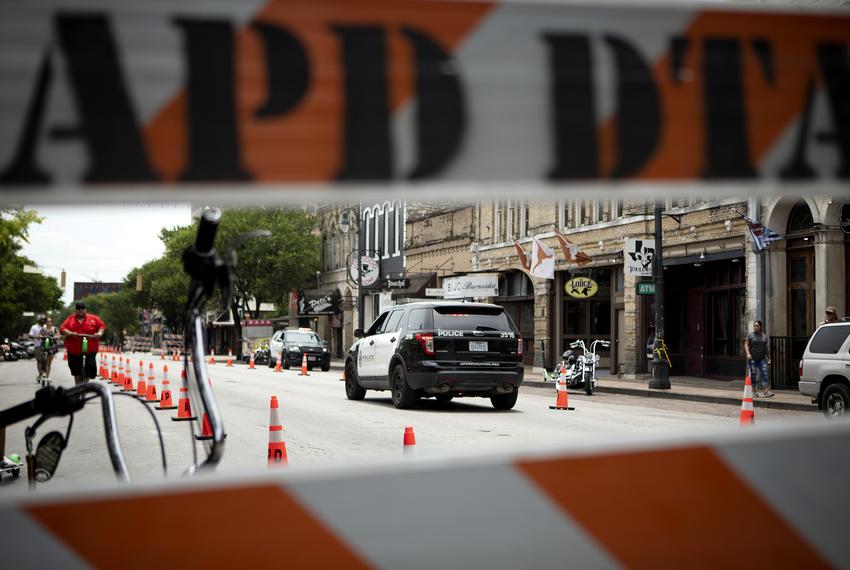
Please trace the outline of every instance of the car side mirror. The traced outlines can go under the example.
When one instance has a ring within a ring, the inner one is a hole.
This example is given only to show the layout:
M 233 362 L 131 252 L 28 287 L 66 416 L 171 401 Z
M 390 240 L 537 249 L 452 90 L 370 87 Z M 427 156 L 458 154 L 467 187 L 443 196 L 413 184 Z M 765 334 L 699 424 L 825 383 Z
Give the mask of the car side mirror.
M 355 329 L 354 333 L 354 337 L 357 338 L 363 338 L 365 335 L 363 330 L 358 328 L 359 329 Z

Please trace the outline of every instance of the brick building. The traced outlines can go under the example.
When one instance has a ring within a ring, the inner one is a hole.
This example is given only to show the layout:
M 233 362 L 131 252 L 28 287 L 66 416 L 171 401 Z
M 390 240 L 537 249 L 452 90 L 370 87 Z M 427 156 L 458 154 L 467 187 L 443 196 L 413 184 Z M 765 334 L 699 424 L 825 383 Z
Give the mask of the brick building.
M 631 375 L 647 372 L 645 346 L 652 333 L 654 297 L 637 295 L 637 281 L 650 279 L 624 275 L 624 243 L 627 238 L 654 239 L 653 202 L 641 200 L 517 201 L 506 200 L 474 203 L 406 203 L 401 275 L 432 276 L 430 284 L 437 287 L 445 277 L 475 273 L 498 273 L 500 286 L 499 295 L 487 300 L 505 306 L 527 341 L 526 364 L 551 368 L 572 339 L 610 339 L 612 349 L 603 355 L 602 363 L 616 373 Z M 665 282 L 665 331 L 674 373 L 727 379 L 739 376 L 744 365 L 743 339 L 753 320 L 760 317 L 775 340 L 808 338 L 828 305 L 834 305 L 845 315 L 850 289 L 846 268 L 850 268 L 850 237 L 840 230 L 839 213 L 843 202 L 826 197 L 775 198 L 764 202 L 732 198 L 712 202 L 694 198 L 666 201 L 663 227 Z M 529 251 L 532 234 L 557 251 L 554 280 L 539 279 L 522 270 L 513 245 L 515 238 Z M 788 239 L 774 242 L 765 254 L 757 254 L 742 216 L 757 218 Z M 563 261 L 553 230 L 556 226 L 593 259 L 581 267 Z M 575 299 L 564 287 L 572 277 L 590 277 L 598 286 L 595 296 Z M 342 268 L 324 272 L 322 280 L 337 280 Z M 367 305 L 367 327 L 376 314 L 373 305 Z M 348 299 L 357 294 L 348 287 Z

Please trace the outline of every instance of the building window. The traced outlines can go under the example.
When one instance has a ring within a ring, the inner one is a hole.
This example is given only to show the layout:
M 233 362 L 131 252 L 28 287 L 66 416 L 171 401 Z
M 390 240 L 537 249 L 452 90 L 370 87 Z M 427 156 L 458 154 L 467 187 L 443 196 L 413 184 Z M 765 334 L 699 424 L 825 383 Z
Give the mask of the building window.
M 598 286 L 598 290 L 595 296 L 589 299 L 574 299 L 566 295 L 563 304 L 563 333 L 566 343 L 580 337 L 587 343 L 589 339 L 599 338 L 608 339 L 611 334 L 611 270 L 596 270 L 591 273 L 590 277 L 595 280 Z
M 387 228 L 387 253 L 388 255 L 397 253 L 398 249 L 396 239 L 396 207 L 391 207 L 387 212 L 387 217 L 388 221 Z

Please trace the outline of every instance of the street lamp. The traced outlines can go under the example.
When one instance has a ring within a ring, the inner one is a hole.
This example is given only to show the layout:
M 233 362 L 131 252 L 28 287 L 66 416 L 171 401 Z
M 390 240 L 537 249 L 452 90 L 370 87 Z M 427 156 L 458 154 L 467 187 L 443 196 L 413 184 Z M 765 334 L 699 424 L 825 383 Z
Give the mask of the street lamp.
M 357 296 L 358 328 L 362 330 L 364 326 L 363 295 L 362 282 L 362 252 L 360 236 L 359 236 L 360 207 L 359 202 L 356 208 L 350 207 L 342 209 L 339 226 L 343 234 L 347 234 L 352 225 L 351 217 L 352 213 L 355 217 L 357 232 L 357 251 L 356 256 L 358 265 L 357 280 Z M 348 266 L 345 271 L 350 271 Z

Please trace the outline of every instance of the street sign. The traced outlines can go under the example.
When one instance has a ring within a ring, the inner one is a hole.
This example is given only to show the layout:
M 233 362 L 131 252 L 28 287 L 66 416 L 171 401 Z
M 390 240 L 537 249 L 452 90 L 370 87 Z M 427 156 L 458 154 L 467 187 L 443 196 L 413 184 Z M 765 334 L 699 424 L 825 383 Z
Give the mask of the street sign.
M 650 281 L 644 282 L 637 282 L 636 285 L 637 295 L 654 295 L 656 291 L 655 287 L 655 283 Z
M 652 276 L 652 264 L 655 251 L 654 245 L 650 240 L 634 239 L 627 239 L 624 244 L 624 265 L 625 275 L 640 276 Z
M 384 280 L 383 285 L 385 289 L 404 289 L 410 286 L 410 278 L 404 278 L 394 279 L 388 278 Z

